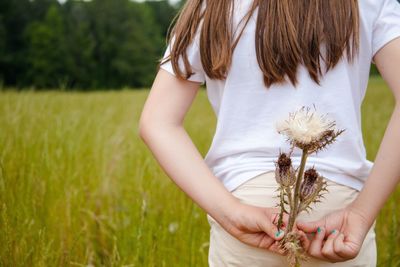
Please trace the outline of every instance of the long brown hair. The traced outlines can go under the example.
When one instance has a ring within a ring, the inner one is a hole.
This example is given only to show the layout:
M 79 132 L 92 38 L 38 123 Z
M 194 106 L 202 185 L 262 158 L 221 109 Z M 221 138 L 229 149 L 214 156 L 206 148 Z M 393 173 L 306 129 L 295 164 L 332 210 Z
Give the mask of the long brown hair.
M 250 9 L 241 20 L 239 25 L 246 21 L 236 40 L 232 40 L 234 36 L 232 22 L 232 18 L 235 0 L 187 0 L 184 5 L 172 21 L 167 34 L 167 44 L 174 37 L 174 44 L 171 48 L 170 56 L 164 61 L 159 66 L 171 59 L 173 69 L 179 78 L 187 80 L 193 73 L 185 51 L 194 39 L 200 23 L 202 22 L 199 43 L 201 62 L 205 73 L 212 79 L 225 80 L 231 64 L 232 55 L 238 41 L 254 10 L 258 7 L 258 15 L 256 24 L 255 41 L 257 60 L 264 77 L 264 83 L 267 88 L 274 83 L 284 83 L 286 75 L 294 86 L 298 83 L 296 76 L 298 65 L 303 64 L 307 69 L 311 78 L 319 85 L 322 74 L 320 55 L 326 65 L 326 71 L 332 69 L 339 61 L 346 51 L 347 61 L 352 62 L 359 48 L 359 21 L 358 0 L 254 0 Z M 181 55 L 182 57 L 186 73 L 182 72 L 179 67 L 178 60 Z M 321 43 L 325 43 L 325 54 L 321 53 L 320 48 Z M 201 7 L 207 2 L 204 9 Z

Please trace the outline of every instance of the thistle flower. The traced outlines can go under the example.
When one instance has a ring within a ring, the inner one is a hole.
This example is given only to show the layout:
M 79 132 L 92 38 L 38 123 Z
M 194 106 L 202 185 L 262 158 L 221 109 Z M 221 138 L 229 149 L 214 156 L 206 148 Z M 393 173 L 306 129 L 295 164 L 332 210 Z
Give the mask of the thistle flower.
M 277 163 L 276 162 L 275 176 L 277 183 L 281 185 L 286 187 L 294 185 L 296 181 L 296 175 L 295 170 L 292 165 L 291 158 L 284 153 L 280 153 Z
M 275 174 L 276 182 L 281 185 L 278 187 L 280 201 L 278 205 L 281 209 L 278 222 L 278 229 L 282 226 L 284 213 L 288 214 L 289 218 L 284 237 L 280 242 L 282 248 L 289 252 L 287 257 L 291 266 L 300 266 L 300 261 L 308 259 L 301 243 L 299 235 L 293 229 L 297 216 L 303 211 L 308 211 L 312 209 L 311 204 L 318 202 L 323 195 L 323 191 L 327 191 L 327 183 L 324 177 L 320 175 L 313 167 L 305 170 L 307 158 L 311 153 L 319 151 L 335 141 L 337 137 L 345 130 L 334 130 L 335 121 L 328 120 L 326 116 L 319 115 L 314 112 L 310 112 L 310 108 L 304 106 L 296 112 L 289 113 L 289 119 L 275 123 L 278 133 L 286 135 L 288 140 L 292 146 L 289 155 L 281 152 L 276 163 Z M 290 156 L 295 147 L 301 148 L 302 152 L 300 165 L 294 170 Z
M 306 170 L 304 174 L 304 179 L 301 185 L 300 190 L 300 200 L 302 201 L 306 199 L 314 194 L 317 188 L 316 187 L 316 182 L 319 176 L 319 175 L 315 169 L 313 168 L 309 168 L 311 169 Z
M 335 133 L 333 129 L 335 122 L 328 119 L 326 115 L 321 115 L 310 111 L 310 107 L 303 107 L 296 111 L 289 114 L 289 118 L 285 120 L 279 121 L 275 124 L 278 133 L 286 135 L 291 143 L 302 149 L 314 150 L 315 151 L 324 146 L 342 132 Z
M 320 202 L 319 198 L 323 196 L 323 191 L 327 191 L 327 184 L 323 176 L 319 175 L 317 171 L 313 168 L 310 168 L 304 172 L 304 179 L 301 185 L 300 190 L 300 207 L 299 212 L 305 210 L 307 211 L 311 209 L 310 204 L 313 203 Z

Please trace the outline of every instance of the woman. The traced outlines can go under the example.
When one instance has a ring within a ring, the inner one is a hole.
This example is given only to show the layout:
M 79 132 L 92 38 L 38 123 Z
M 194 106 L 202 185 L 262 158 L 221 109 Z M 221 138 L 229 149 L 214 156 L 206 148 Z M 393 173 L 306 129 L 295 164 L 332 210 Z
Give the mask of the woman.
M 286 261 L 276 243 L 285 235 L 276 228 L 276 182 L 274 177 L 275 161 L 280 150 L 289 151 L 289 145 L 273 126 L 276 121 L 301 106 L 314 105 L 320 113 L 329 113 L 335 119 L 338 127 L 346 130 L 329 149 L 308 157 L 307 165 L 314 166 L 328 181 L 329 192 L 321 204 L 316 205 L 310 214 L 302 214 L 296 225 L 303 234 L 303 245 L 312 258 L 302 266 L 376 266 L 376 247 L 374 225 L 378 213 L 400 179 L 400 150 L 398 146 L 400 127 L 400 80 L 397 75 L 400 59 L 400 5 L 394 0 L 301 0 L 297 1 L 279 0 L 260 1 L 220 0 L 188 0 L 181 11 L 169 36 L 169 43 L 153 85 L 140 117 L 140 135 L 169 177 L 205 211 L 211 227 L 209 258 L 209 266 L 284 266 Z M 395 96 L 396 104 L 374 163 L 367 160 L 362 137 L 360 108 L 367 86 L 371 62 L 375 64 Z M 202 83 L 206 85 L 208 97 L 218 119 L 214 139 L 204 160 L 183 128 L 183 120 Z M 294 150 L 291 157 L 295 166 L 299 164 L 301 151 Z

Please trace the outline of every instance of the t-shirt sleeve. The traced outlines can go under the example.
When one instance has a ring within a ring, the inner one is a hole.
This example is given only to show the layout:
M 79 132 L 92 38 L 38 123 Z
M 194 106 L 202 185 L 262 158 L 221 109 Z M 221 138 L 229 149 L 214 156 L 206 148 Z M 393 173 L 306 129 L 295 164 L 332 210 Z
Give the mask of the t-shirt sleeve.
M 372 57 L 384 46 L 395 38 L 400 37 L 400 3 L 396 0 L 382 0 L 382 5 L 378 16 L 374 24 L 373 32 L 372 37 Z M 371 62 L 375 63 L 374 61 Z
M 188 60 L 194 74 L 192 74 L 187 80 L 191 81 L 200 82 L 202 86 L 205 83 L 206 79 L 205 80 L 206 75 L 202 66 L 199 45 L 196 37 L 191 44 L 189 44 L 186 51 Z M 172 65 L 171 60 L 170 59 L 159 67 L 163 69 L 176 76 L 177 76 L 173 69 Z M 163 56 L 162 61 L 163 62 L 165 58 L 169 56 L 171 47 L 171 43 L 173 44 L 175 36 L 173 36 L 170 43 L 169 42 Z M 182 56 L 181 55 L 178 61 L 181 71 L 186 72 Z

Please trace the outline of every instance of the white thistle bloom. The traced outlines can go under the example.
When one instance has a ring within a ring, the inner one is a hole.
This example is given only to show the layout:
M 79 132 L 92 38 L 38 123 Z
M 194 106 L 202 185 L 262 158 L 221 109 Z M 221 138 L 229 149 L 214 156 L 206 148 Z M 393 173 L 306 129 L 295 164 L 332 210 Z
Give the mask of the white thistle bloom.
M 282 133 L 286 135 L 289 139 L 297 143 L 304 144 L 309 144 L 315 141 L 319 141 L 325 132 L 330 129 L 335 125 L 334 121 L 329 121 L 326 117 L 319 114 L 315 112 L 310 112 L 310 108 L 304 106 L 297 111 L 289 114 L 289 118 L 285 120 L 279 121 L 275 124 L 278 133 Z

